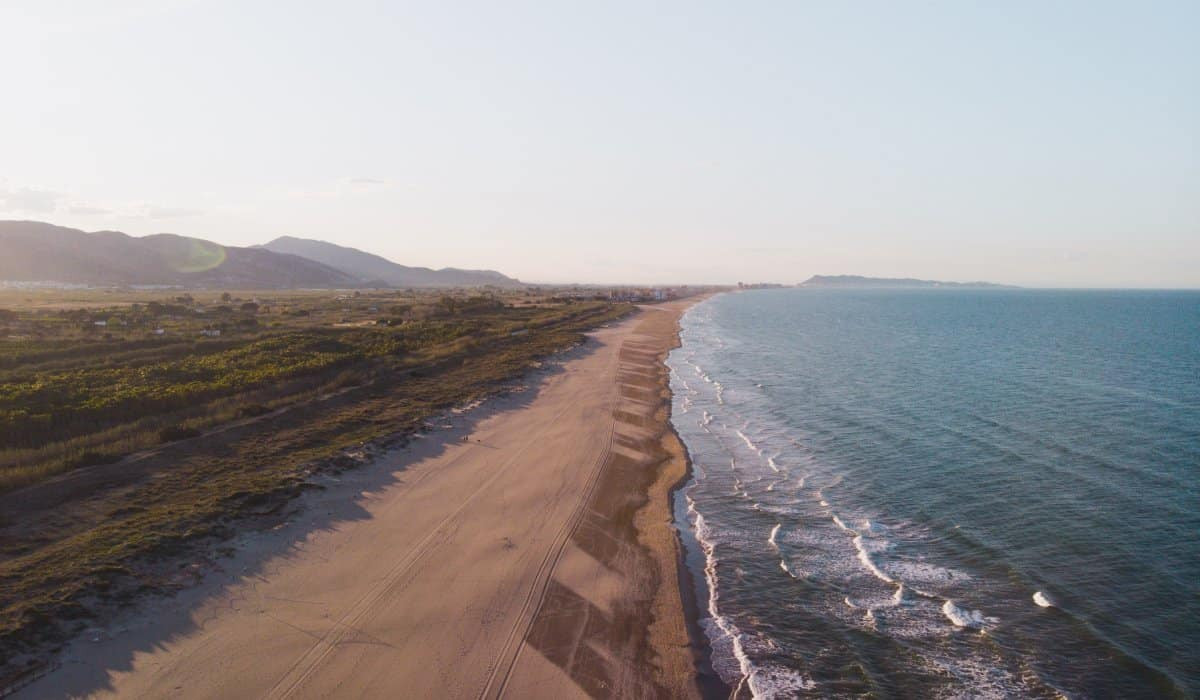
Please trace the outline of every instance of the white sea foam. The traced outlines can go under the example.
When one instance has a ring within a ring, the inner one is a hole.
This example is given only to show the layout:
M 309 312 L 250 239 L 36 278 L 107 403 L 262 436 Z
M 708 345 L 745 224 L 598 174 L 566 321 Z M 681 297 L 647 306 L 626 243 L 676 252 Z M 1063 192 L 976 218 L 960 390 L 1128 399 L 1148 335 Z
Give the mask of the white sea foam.
M 835 513 L 831 516 L 834 523 L 841 529 L 845 531 L 852 531 Z M 824 501 L 821 505 L 827 505 Z
M 898 559 L 889 562 L 889 570 L 896 576 L 908 582 L 913 586 L 920 585 L 932 587 L 944 586 L 950 584 L 961 584 L 971 580 L 972 576 L 965 572 L 955 569 L 951 569 L 924 561 Z
M 868 550 L 868 545 L 865 544 L 863 536 L 860 534 L 853 537 L 853 542 L 856 549 L 858 558 L 865 568 L 867 568 L 874 576 L 883 581 L 889 583 L 895 583 L 894 579 L 879 568 L 872 559 Z
M 809 691 L 816 688 L 816 683 L 799 672 L 781 666 L 770 665 L 754 668 L 746 680 L 746 685 L 755 699 L 769 699 L 794 697 L 798 691 Z
M 777 524 L 771 529 L 767 542 L 778 551 L 777 536 L 781 528 L 781 524 Z
M 746 653 L 746 643 L 754 640 L 745 636 L 731 620 L 720 614 L 719 605 L 716 547 L 712 532 L 702 516 L 695 507 L 694 501 L 688 496 L 688 511 L 692 516 L 697 539 L 705 556 L 705 578 L 709 592 L 708 608 L 709 618 L 704 621 L 708 635 L 712 640 L 714 649 L 727 649 L 732 661 L 736 664 L 736 670 L 714 658 L 714 667 L 725 682 L 734 687 L 746 687 L 754 698 L 767 698 L 788 697 L 800 690 L 810 690 L 816 687 L 812 680 L 793 670 L 773 665 L 756 666 Z M 760 639 L 761 646 L 778 649 L 772 641 Z M 781 568 L 791 575 L 785 562 L 781 562 Z
M 717 568 L 717 559 L 712 534 L 703 517 L 695 507 L 695 503 L 688 497 L 688 509 L 692 516 L 697 539 L 705 555 L 705 577 L 709 592 L 708 610 L 710 619 L 719 632 L 718 639 L 713 639 L 715 647 L 719 641 L 728 644 L 730 653 L 736 661 L 741 678 L 740 684 L 750 677 L 753 670 L 752 665 L 744 650 L 740 632 L 732 622 L 720 614 L 718 602 L 719 598 Z
M 888 528 L 878 523 L 875 523 L 868 519 L 863 519 L 861 522 L 861 531 L 872 534 L 879 534 L 887 531 Z
M 774 456 L 769 456 L 767 459 L 767 464 L 773 471 L 777 473 L 781 472 L 781 469 L 776 462 Z
M 976 610 L 969 611 L 958 606 L 951 601 L 947 599 L 944 603 L 941 609 L 946 618 L 953 624 L 958 627 L 975 628 L 983 628 L 986 619 L 980 611 Z
M 739 482 L 734 489 L 733 494 L 741 497 L 747 499 L 751 498 L 747 490 L 746 491 L 742 484 Z
M 1032 595 L 1033 602 L 1040 607 L 1046 608 L 1049 607 L 1054 607 L 1054 602 L 1041 591 L 1037 591 Z
M 750 450 L 757 452 L 758 448 L 741 430 L 735 430 L 736 434 L 740 437 Z

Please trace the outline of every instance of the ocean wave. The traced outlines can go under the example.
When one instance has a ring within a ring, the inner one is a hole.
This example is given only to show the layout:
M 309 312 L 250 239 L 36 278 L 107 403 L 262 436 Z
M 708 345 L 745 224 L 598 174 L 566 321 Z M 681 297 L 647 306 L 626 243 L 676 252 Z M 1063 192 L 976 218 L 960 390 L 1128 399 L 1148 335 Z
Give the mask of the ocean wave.
M 958 606 L 951 600 L 947 599 L 943 604 L 941 610 L 944 616 L 953 624 L 957 627 L 982 629 L 986 623 L 995 620 L 992 618 L 987 618 L 978 610 L 967 610 Z
M 750 438 L 743 433 L 742 430 L 735 430 L 735 432 L 742 440 L 746 445 L 749 449 L 757 453 L 759 448 L 750 440 Z
M 872 534 L 880 534 L 886 532 L 888 528 L 880 524 L 867 519 L 862 519 L 860 527 L 861 531 Z
M 870 546 L 866 542 L 862 534 L 858 534 L 852 539 L 859 560 L 867 570 L 871 572 L 875 577 L 887 583 L 896 583 L 895 579 L 879 568 L 871 557 Z
M 781 524 L 776 524 L 772 529 L 768 537 L 767 542 L 778 551 L 779 547 L 776 539 L 781 528 Z
M 693 500 L 688 496 L 688 510 L 692 517 L 697 540 L 705 556 L 705 579 L 709 592 L 708 609 L 710 624 L 706 630 L 715 651 L 721 647 L 726 647 L 729 654 L 737 664 L 737 671 L 740 676 L 737 684 L 741 686 L 754 670 L 741 642 L 741 633 L 733 622 L 720 614 L 716 548 L 712 533 L 703 516 L 696 508 Z M 714 668 L 726 683 L 732 685 L 733 677 L 727 664 L 722 664 L 718 659 L 714 659 Z
M 1040 607 L 1046 608 L 1051 607 L 1056 607 L 1053 601 L 1041 591 L 1038 591 L 1033 594 L 1032 599 L 1034 603 Z
M 746 685 L 754 698 L 763 700 L 785 697 L 794 697 L 798 691 L 810 691 L 816 688 L 816 682 L 799 672 L 785 667 L 773 665 L 754 668 L 746 680 Z
M 933 587 L 939 587 L 949 585 L 960 585 L 968 581 L 972 580 L 972 576 L 960 570 L 952 569 L 925 561 L 901 559 L 897 558 L 888 562 L 888 570 L 892 575 L 916 585 L 917 584 Z

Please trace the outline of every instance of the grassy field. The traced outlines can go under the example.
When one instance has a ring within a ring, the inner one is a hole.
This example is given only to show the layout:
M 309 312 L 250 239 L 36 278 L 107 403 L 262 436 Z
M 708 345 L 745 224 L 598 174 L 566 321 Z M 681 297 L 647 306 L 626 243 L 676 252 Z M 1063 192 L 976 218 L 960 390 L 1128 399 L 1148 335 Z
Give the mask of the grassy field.
M 386 291 L 351 293 L 138 293 L 122 296 L 96 292 L 46 292 L 17 299 L 0 294 L 0 388 L 0 657 L 9 660 L 7 674 L 25 672 L 16 660 L 77 627 L 101 606 L 159 586 L 154 563 L 198 542 L 218 542 L 238 519 L 270 512 L 302 489 L 313 471 L 346 461 L 347 450 L 385 436 L 399 437 L 420 429 L 427 417 L 494 392 L 543 357 L 579 342 L 582 332 L 630 313 L 631 306 L 597 301 L 567 301 L 521 293 L 507 295 L 425 294 Z
M 292 294 L 267 297 L 227 294 L 196 298 L 190 294 L 158 299 L 147 298 L 97 305 L 107 293 L 61 293 L 26 299 L 24 309 L 0 308 L 0 474 L 0 492 L 78 467 L 114 461 L 125 455 L 245 417 L 259 415 L 391 372 L 467 351 L 518 330 L 537 328 L 596 306 L 549 304 L 531 297 L 408 295 L 393 292 L 345 294 Z

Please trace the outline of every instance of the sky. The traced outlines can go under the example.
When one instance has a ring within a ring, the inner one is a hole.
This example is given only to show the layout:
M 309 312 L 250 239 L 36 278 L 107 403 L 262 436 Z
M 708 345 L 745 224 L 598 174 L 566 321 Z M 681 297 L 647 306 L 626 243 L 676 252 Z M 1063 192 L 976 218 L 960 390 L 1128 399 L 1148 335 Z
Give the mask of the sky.
M 317 238 L 369 250 L 404 264 L 498 269 L 527 281 L 622 283 L 798 282 L 814 274 L 853 274 L 1069 287 L 1200 287 L 1200 2 L 527 2 L 267 2 L 251 0 L 2 0 L 0 12 L 0 218 L 41 220 L 82 229 L 193 235 L 231 245 L 253 245 L 283 235 Z

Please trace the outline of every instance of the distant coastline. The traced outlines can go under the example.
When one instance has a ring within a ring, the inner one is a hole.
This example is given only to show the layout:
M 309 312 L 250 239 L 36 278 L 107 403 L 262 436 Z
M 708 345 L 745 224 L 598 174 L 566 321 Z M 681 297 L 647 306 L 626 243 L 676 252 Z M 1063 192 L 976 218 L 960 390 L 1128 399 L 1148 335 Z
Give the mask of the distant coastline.
M 955 282 L 928 280 L 912 278 L 882 278 L 853 275 L 815 275 L 798 285 L 803 288 L 867 288 L 890 289 L 936 288 L 971 289 L 1018 289 L 1019 287 L 982 281 L 964 282 Z

